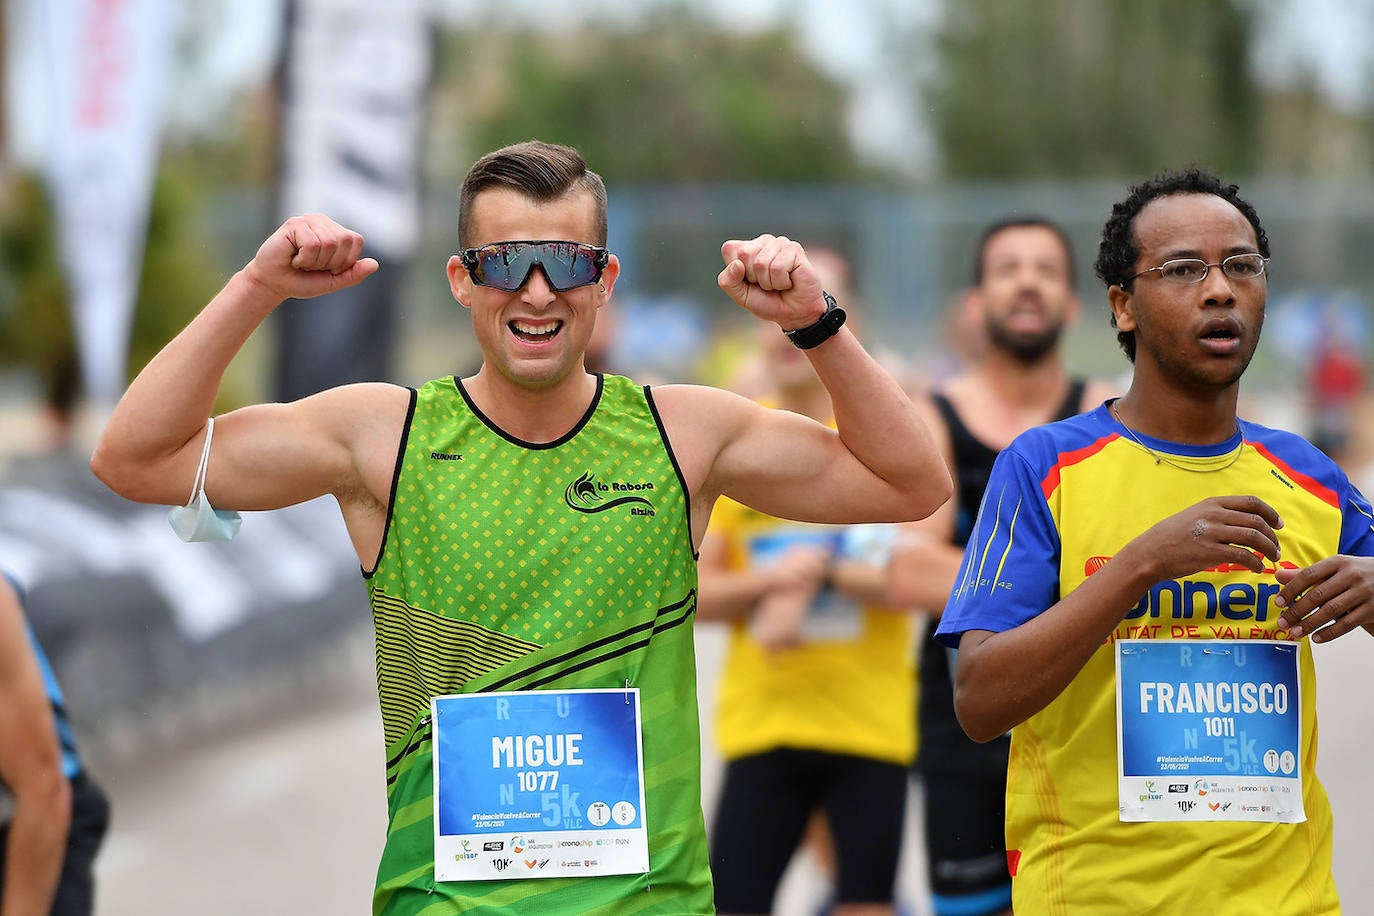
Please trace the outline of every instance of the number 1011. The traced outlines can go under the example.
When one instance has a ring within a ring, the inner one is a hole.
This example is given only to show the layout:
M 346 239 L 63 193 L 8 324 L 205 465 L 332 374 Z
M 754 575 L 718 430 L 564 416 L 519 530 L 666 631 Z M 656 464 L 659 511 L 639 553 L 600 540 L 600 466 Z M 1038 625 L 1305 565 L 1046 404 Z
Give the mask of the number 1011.
M 1228 717 L 1204 717 L 1205 734 L 1210 737 L 1226 737 L 1235 735 L 1235 719 Z

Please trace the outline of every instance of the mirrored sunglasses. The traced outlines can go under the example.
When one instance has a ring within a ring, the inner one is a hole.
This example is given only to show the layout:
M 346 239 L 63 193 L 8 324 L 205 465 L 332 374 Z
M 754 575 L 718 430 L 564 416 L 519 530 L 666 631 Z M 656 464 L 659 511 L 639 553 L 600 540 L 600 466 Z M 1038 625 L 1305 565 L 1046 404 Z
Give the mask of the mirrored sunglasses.
M 476 284 L 514 293 L 526 283 L 532 270 L 537 266 L 542 270 L 550 286 L 556 291 L 561 292 L 598 282 L 610 257 L 606 248 L 567 241 L 524 240 L 498 242 L 479 247 L 466 249 L 460 253 L 461 261 Z

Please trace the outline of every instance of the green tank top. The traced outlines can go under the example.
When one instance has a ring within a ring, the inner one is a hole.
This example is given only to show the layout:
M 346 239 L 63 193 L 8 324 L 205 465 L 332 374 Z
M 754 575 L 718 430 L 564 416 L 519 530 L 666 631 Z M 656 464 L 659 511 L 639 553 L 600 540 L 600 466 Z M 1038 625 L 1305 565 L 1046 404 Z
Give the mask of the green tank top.
M 714 912 L 700 795 L 700 756 L 693 633 L 697 581 L 685 486 L 648 390 L 618 376 L 603 376 L 587 413 L 568 435 L 553 443 L 531 444 L 508 435 L 480 413 L 456 378 L 437 379 L 414 392 L 393 486 L 391 512 L 377 568 L 367 577 L 375 626 L 379 693 L 387 750 L 388 832 L 372 907 L 376 916 L 552 914 L 708 914 Z M 434 875 L 433 774 L 430 697 L 488 691 L 622 687 L 640 688 L 649 873 L 636 875 L 436 883 Z

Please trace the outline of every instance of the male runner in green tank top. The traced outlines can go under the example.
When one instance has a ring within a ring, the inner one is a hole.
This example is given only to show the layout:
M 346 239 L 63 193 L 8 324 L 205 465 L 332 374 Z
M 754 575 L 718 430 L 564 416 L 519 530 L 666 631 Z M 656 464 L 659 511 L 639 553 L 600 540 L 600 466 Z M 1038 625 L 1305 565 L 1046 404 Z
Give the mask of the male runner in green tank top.
M 388 833 L 372 905 L 376 914 L 706 914 L 714 912 L 701 811 L 692 622 L 695 608 L 696 552 L 716 497 L 726 495 L 775 516 L 820 522 L 899 521 L 928 515 L 951 494 L 950 476 L 909 400 L 848 332 L 799 244 L 777 236 L 725 242 L 719 285 L 737 304 L 788 333 L 807 352 L 833 398 L 837 430 L 717 389 L 682 384 L 643 389 L 622 378 L 588 374 L 582 361 L 599 309 L 611 295 L 621 265 L 606 249 L 605 186 L 572 149 L 532 141 L 487 154 L 471 168 L 460 194 L 459 248 L 447 267 L 452 293 L 469 314 L 484 358 L 478 373 L 410 389 L 382 383 L 343 386 L 288 404 L 259 404 L 226 414 L 216 424 L 203 493 L 219 509 L 273 509 L 328 494 L 336 497 L 367 581 L 377 634 L 378 682 L 387 748 Z M 96 475 L 129 499 L 171 505 L 183 499 L 207 439 L 207 418 L 226 365 L 265 317 L 287 298 L 314 296 L 361 282 L 376 269 L 359 236 L 321 215 L 288 219 L 195 319 L 144 368 L 118 405 L 91 460 Z M 581 789 L 569 779 L 616 779 L 626 790 Z

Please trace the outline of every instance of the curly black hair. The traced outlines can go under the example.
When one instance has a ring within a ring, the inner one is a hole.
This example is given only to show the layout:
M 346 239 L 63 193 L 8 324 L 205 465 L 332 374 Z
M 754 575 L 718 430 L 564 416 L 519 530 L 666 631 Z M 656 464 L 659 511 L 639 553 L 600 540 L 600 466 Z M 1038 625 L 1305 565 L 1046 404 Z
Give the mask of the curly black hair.
M 1110 287 L 1116 285 L 1130 291 L 1135 263 L 1139 253 L 1136 242 L 1134 221 L 1146 205 L 1157 199 L 1169 196 L 1194 193 L 1215 195 L 1232 204 L 1243 214 L 1255 231 L 1259 253 L 1268 259 L 1270 253 L 1268 238 L 1254 207 L 1238 195 L 1238 185 L 1225 183 L 1208 170 L 1195 166 L 1179 171 L 1165 171 L 1131 187 L 1126 198 L 1113 206 L 1111 214 L 1103 229 L 1098 255 L 1094 265 L 1097 276 Z M 1136 352 L 1135 333 L 1118 331 L 1118 342 L 1130 361 L 1134 363 Z M 1111 319 L 1115 328 L 1115 315 Z

